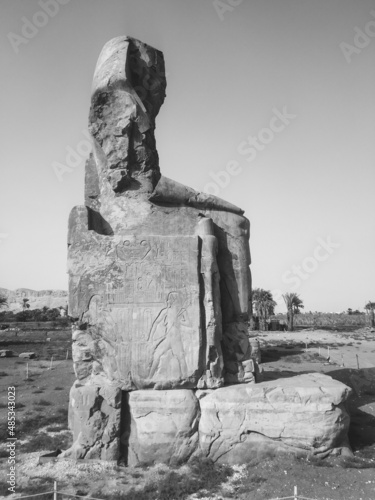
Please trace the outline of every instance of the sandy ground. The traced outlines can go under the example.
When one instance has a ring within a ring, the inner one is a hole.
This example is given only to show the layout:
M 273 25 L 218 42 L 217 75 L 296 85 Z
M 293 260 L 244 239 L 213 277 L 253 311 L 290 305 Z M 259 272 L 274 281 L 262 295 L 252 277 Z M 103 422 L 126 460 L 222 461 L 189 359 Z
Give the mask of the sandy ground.
M 292 332 L 254 332 L 254 337 L 258 338 L 263 349 L 272 346 L 278 346 L 282 348 L 288 346 L 298 347 L 302 351 L 312 353 L 317 353 L 326 358 L 330 357 L 330 363 L 343 367 L 355 369 L 360 368 L 371 368 L 375 366 L 375 334 L 368 329 L 362 329 L 356 332 L 332 332 L 324 330 L 307 330 Z M 322 364 L 319 371 L 330 371 L 330 366 Z
M 213 500 L 236 498 L 243 500 L 265 500 L 292 495 L 294 486 L 298 486 L 299 494 L 312 499 L 327 500 L 375 500 L 375 469 L 360 467 L 366 461 L 366 467 L 375 467 L 375 376 L 373 376 L 374 390 L 353 392 L 349 403 L 352 421 L 350 436 L 356 459 L 360 462 L 344 466 L 336 461 L 328 460 L 317 464 L 291 458 L 279 457 L 235 468 L 221 478 L 211 482 L 207 490 L 200 488 L 194 493 L 194 486 L 198 481 L 187 465 L 174 471 L 162 464 L 147 468 L 120 468 L 100 463 L 87 463 L 61 462 L 38 465 L 38 457 L 51 449 L 47 448 L 29 452 L 22 451 L 22 444 L 46 431 L 46 427 L 26 430 L 19 436 L 18 457 L 18 496 L 50 490 L 55 479 L 60 487 L 72 494 L 90 494 L 101 499 L 111 493 L 113 499 L 121 498 L 125 500 L 191 500 L 199 498 Z M 313 371 L 326 373 L 350 386 L 352 376 L 375 373 L 375 334 L 367 328 L 356 332 L 330 332 L 322 330 L 294 332 L 254 332 L 252 336 L 259 339 L 262 351 L 262 365 L 265 381 Z M 27 362 L 16 358 L 0 359 L 0 402 L 5 403 L 7 386 L 14 384 L 17 388 L 17 414 L 18 426 L 34 417 L 52 420 L 62 415 L 65 422 L 70 388 L 74 379 L 71 360 L 54 362 L 51 370 L 49 361 L 41 360 L 29 361 L 29 379 L 25 378 Z M 170 493 L 169 485 L 184 480 L 190 493 Z M 0 482 L 4 481 L 7 468 L 5 458 L 0 458 Z M 65 428 L 56 432 L 47 432 L 53 437 L 70 433 Z M 6 421 L 6 409 L 3 405 L 0 409 L 1 423 Z M 168 489 L 151 491 L 155 485 Z M 0 450 L 5 450 L 3 441 Z

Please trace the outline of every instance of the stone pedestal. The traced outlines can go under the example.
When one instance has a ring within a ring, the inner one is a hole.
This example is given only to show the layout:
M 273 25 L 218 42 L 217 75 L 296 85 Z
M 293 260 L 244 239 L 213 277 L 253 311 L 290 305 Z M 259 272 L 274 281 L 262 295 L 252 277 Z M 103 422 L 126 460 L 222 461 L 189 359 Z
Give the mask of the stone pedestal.
M 256 457 L 264 457 L 281 453 L 294 453 L 298 455 L 306 455 L 325 456 L 346 445 L 346 438 L 349 427 L 350 419 L 345 407 L 345 403 L 351 391 L 347 386 L 323 374 L 312 373 L 253 385 L 239 385 L 222 388 L 216 391 L 197 391 L 201 413 L 199 428 L 199 444 L 204 456 L 223 463 L 245 463 Z
M 98 379 L 87 385 L 81 385 L 77 380 L 70 391 L 69 419 L 69 426 L 73 433 L 73 446 L 62 454 L 60 458 L 67 457 L 77 459 L 97 459 L 111 461 L 120 459 L 120 442 L 121 406 L 122 392 L 116 387 L 108 385 L 105 381 Z

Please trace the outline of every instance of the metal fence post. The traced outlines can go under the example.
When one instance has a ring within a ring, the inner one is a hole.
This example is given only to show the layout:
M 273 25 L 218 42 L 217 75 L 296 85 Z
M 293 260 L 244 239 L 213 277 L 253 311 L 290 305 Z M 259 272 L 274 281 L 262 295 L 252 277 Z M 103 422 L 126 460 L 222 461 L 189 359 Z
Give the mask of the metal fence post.
M 297 490 L 297 486 L 294 486 L 294 500 L 298 500 L 297 493 L 298 495 Z
M 54 491 L 53 489 L 54 493 L 53 500 L 57 500 L 57 483 L 58 482 L 54 481 Z

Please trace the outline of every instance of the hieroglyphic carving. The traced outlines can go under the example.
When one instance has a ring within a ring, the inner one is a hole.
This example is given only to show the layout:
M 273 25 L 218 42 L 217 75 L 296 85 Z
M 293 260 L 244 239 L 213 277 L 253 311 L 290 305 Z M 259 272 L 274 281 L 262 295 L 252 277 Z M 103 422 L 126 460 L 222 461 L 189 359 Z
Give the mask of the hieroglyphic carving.
M 183 245 L 177 244 L 175 237 L 150 237 L 146 239 L 137 239 L 133 237 L 128 237 L 116 247 L 117 256 L 124 270 L 124 279 L 123 286 L 114 288 L 113 282 L 107 283 L 106 296 L 107 303 L 121 308 L 124 304 L 156 303 L 165 304 L 166 296 L 169 292 L 186 288 L 191 257 L 191 250 Z
M 103 324 L 102 336 L 118 346 L 113 352 L 116 361 L 118 377 L 125 382 L 128 376 L 138 388 L 157 384 L 158 372 L 162 371 L 165 380 L 165 369 L 172 373 L 172 383 L 191 377 L 198 372 L 199 366 L 201 325 L 200 324 L 198 262 L 198 237 L 180 237 L 156 236 L 144 237 L 124 236 L 122 240 L 116 247 L 116 267 L 121 275 L 115 286 L 113 279 L 106 283 L 101 299 L 101 314 L 108 319 Z

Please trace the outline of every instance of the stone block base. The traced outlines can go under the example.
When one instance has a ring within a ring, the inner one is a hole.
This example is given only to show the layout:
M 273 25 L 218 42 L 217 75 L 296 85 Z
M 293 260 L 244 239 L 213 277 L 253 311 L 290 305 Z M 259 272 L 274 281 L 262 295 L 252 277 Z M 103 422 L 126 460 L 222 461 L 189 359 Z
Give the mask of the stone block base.
M 66 457 L 111 460 L 121 459 L 131 466 L 158 463 L 177 464 L 187 461 L 191 456 L 200 455 L 219 463 L 240 464 L 246 463 L 255 457 L 261 458 L 282 453 L 292 453 L 298 455 L 313 455 L 323 457 L 331 453 L 348 452 L 347 435 L 349 424 L 349 416 L 345 408 L 345 402 L 351 391 L 348 387 L 326 375 L 313 373 L 256 384 L 241 384 L 210 390 L 140 390 L 127 393 L 107 384 L 82 386 L 77 381 L 71 389 L 70 425 L 74 434 L 74 445 L 62 455 Z
M 60 458 L 88 459 L 115 460 L 119 460 L 120 442 L 121 401 L 122 391 L 115 387 L 108 385 L 81 385 L 77 380 L 72 387 L 70 393 L 69 418 L 69 426 L 73 433 L 73 438 L 74 442 L 73 446 L 61 454 Z

